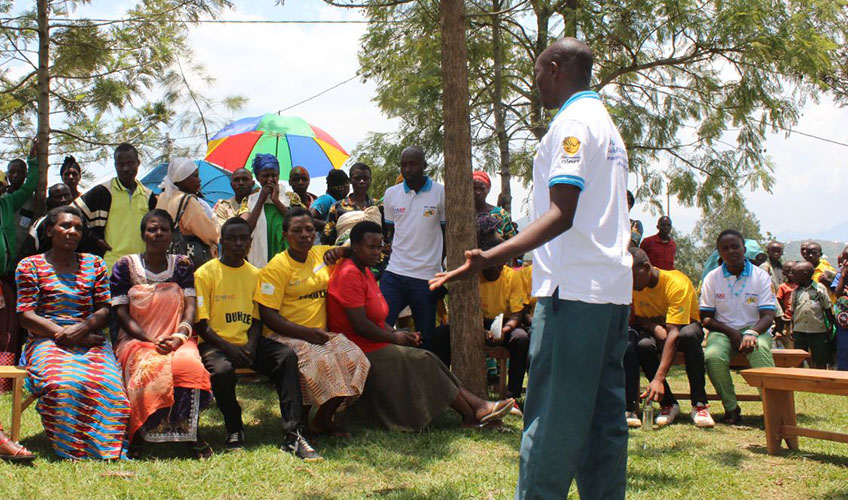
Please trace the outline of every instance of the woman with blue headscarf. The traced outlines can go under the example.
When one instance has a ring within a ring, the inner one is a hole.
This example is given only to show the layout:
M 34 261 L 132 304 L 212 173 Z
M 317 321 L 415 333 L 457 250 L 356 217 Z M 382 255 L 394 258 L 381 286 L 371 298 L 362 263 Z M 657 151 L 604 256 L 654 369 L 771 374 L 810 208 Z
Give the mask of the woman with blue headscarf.
M 254 266 L 261 269 L 277 254 L 286 250 L 288 246 L 283 235 L 283 219 L 290 205 L 290 200 L 286 193 L 287 184 L 280 180 L 280 166 L 277 158 L 273 155 L 261 153 L 255 156 L 252 165 L 253 173 L 261 189 L 248 197 L 246 207 L 241 215 L 249 224 L 252 230 L 252 243 L 247 259 Z

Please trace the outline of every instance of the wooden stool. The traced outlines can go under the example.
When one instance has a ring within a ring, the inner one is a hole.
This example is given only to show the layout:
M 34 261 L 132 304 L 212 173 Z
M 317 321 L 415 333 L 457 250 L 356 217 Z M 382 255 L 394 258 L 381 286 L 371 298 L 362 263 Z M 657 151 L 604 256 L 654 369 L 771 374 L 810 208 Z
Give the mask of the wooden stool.
M 0 378 L 11 378 L 13 382 L 12 396 L 13 398 L 10 438 L 14 441 L 19 441 L 21 429 L 21 415 L 24 410 L 31 405 L 36 398 L 30 394 L 24 401 L 23 396 L 23 386 L 27 373 L 25 369 L 21 367 L 11 366 L 0 366 Z
M 486 356 L 495 360 L 498 368 L 498 380 L 497 389 L 500 399 L 505 399 L 507 395 L 507 361 L 509 358 L 509 352 L 507 348 L 496 346 L 486 346 L 485 349 Z

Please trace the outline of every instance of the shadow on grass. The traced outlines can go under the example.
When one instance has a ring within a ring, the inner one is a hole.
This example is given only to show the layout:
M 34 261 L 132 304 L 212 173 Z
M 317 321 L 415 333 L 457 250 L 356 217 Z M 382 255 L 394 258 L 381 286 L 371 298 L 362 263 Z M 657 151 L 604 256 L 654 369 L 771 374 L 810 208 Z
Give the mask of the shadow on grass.
M 782 441 L 782 450 L 776 455 L 784 458 L 798 460 L 812 460 L 821 463 L 845 467 L 848 467 L 848 456 L 826 454 L 824 453 L 809 452 L 802 450 L 789 450 L 785 448 L 785 443 Z M 769 455 L 766 446 L 758 445 L 750 445 L 745 447 L 749 451 L 755 454 L 762 455 Z M 834 498 L 842 500 L 848 499 L 848 494 Z
M 712 453 L 708 456 L 709 459 L 720 465 L 732 468 L 735 468 L 739 466 L 745 458 L 745 454 L 738 450 L 727 450 L 729 451 L 724 451 Z
M 651 445 L 647 443 L 631 448 L 628 453 L 631 456 L 647 459 L 666 457 L 672 454 L 682 453 L 697 445 L 691 441 L 677 441 L 670 444 Z
M 672 474 L 658 470 L 648 472 L 636 471 L 629 469 L 627 473 L 627 487 L 628 491 L 650 491 L 661 488 L 678 489 L 685 489 L 684 487 L 693 481 L 692 477 L 681 476 Z

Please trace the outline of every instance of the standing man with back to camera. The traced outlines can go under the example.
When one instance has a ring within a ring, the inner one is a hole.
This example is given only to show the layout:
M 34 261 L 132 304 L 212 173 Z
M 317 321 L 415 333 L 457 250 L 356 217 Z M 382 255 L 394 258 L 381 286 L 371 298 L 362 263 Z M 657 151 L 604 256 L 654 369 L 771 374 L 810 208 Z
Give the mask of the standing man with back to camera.
M 543 106 L 558 111 L 540 145 L 534 161 L 533 223 L 517 236 L 485 252 L 478 249 L 466 252 L 466 264 L 431 280 L 431 289 L 447 281 L 473 275 L 488 266 L 534 249 L 533 295 L 538 297 L 530 346 L 529 380 L 525 408 L 525 425 L 521 444 L 519 477 L 515 495 L 516 500 L 564 499 L 575 476 L 581 500 L 625 498 L 628 431 L 624 417 L 625 406 L 623 358 L 627 344 L 627 325 L 632 283 L 629 222 L 626 192 L 628 161 L 625 146 L 598 94 L 590 90 L 593 51 L 583 42 L 566 37 L 550 45 L 535 61 L 535 78 Z

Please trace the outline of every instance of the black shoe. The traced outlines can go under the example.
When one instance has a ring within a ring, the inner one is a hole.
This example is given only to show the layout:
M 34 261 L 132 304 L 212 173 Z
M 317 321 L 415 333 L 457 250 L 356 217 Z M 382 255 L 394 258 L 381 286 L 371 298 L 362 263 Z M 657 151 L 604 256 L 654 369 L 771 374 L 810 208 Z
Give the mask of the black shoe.
M 318 462 L 323 461 L 323 457 L 311 446 L 302 434 L 302 431 L 298 430 L 299 431 L 287 433 L 286 440 L 283 449 L 306 462 Z
M 722 423 L 728 425 L 738 425 L 741 421 L 741 407 L 737 406 L 735 410 L 728 412 L 726 411 L 724 416 L 722 419 Z
M 244 447 L 244 434 L 243 430 L 242 430 L 228 434 L 226 441 L 226 452 L 232 452 L 242 450 Z

